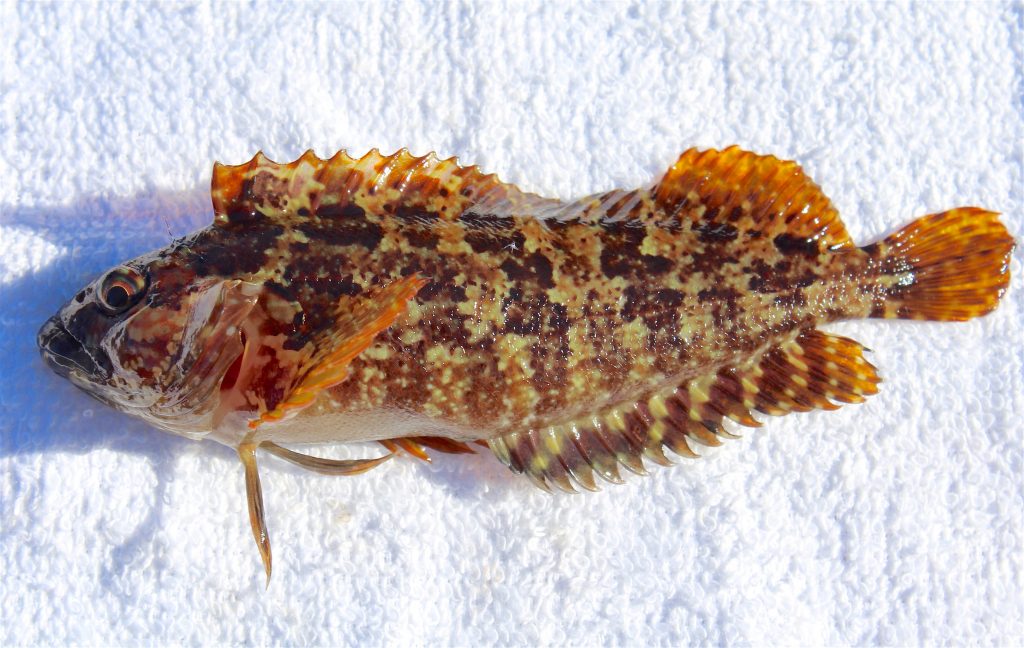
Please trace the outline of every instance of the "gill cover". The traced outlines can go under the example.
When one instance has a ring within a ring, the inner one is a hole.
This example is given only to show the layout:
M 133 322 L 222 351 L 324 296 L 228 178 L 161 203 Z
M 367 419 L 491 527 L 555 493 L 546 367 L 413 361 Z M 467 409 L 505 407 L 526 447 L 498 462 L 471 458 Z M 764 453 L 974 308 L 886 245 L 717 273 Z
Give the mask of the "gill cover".
M 140 371 L 153 372 L 152 366 L 161 366 L 155 356 L 163 349 L 172 352 L 167 360 L 169 366 L 151 378 L 157 397 L 148 408 L 149 418 L 159 427 L 193 438 L 201 438 L 210 427 L 208 422 L 216 406 L 222 376 L 243 351 L 238 331 L 259 300 L 260 287 L 237 279 L 214 282 L 207 288 L 196 292 L 196 297 L 178 311 L 172 312 L 159 308 L 143 308 L 131 316 L 108 337 L 106 344 L 120 374 L 132 377 L 142 385 L 146 382 Z M 175 344 L 164 340 L 167 330 L 173 330 L 176 324 L 181 332 Z

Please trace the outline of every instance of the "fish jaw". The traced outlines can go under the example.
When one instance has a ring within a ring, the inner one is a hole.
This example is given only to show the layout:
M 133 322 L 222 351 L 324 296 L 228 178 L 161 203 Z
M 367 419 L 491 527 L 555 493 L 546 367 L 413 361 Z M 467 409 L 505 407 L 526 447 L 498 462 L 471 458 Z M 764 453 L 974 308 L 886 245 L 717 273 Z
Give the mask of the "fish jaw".
M 84 345 L 66 328 L 58 314 L 44 322 L 37 335 L 37 344 L 44 362 L 57 374 L 70 380 L 74 374 L 82 374 L 91 380 L 104 380 L 109 379 L 111 368 L 108 362 L 101 363 L 85 349 Z
M 44 363 L 58 375 L 67 380 L 93 398 L 107 406 L 120 409 L 116 400 L 101 387 L 109 381 L 112 369 L 109 359 L 101 353 L 91 353 L 81 341 L 66 327 L 59 314 L 46 321 L 37 333 L 37 345 Z

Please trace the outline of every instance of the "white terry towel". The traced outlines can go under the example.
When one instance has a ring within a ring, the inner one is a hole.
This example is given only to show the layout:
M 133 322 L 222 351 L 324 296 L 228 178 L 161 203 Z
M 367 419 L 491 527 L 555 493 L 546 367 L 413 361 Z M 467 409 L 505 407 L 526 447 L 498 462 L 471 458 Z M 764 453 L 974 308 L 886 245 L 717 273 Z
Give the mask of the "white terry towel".
M 37 326 L 101 270 L 209 222 L 208 174 L 213 160 L 239 164 L 261 148 L 276 160 L 291 160 L 309 146 L 325 157 L 341 147 L 455 154 L 536 192 L 564 198 L 652 182 L 686 147 L 732 145 L 798 159 L 832 198 L 857 242 L 880 237 L 920 215 L 967 203 L 1000 210 L 1012 232 L 1022 233 L 1022 39 L 1020 3 L 934 4 L 328 4 L 5 4 L 0 8 L 0 644 L 610 644 L 1018 644 L 1022 642 L 1022 428 L 1024 388 L 1020 253 L 1013 258 L 1014 283 L 996 314 L 967 324 L 853 323 L 830 328 L 865 343 L 885 380 L 881 393 L 859 407 L 776 419 L 698 460 L 595 495 L 551 497 L 508 472 L 490 456 L 440 457 L 431 465 L 399 460 L 356 478 L 321 478 L 267 459 L 263 477 L 275 554 L 275 578 L 267 591 L 246 521 L 242 471 L 230 450 L 167 436 L 98 405 L 41 366 L 34 345 Z M 334 456 L 371 456 L 379 448 L 325 448 Z

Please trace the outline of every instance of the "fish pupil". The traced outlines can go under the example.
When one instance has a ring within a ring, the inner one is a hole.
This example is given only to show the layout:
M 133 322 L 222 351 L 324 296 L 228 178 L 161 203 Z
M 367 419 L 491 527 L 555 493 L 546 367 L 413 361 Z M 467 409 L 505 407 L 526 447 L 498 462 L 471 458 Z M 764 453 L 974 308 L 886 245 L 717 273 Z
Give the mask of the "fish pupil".
M 116 285 L 109 288 L 105 296 L 106 303 L 112 308 L 116 309 L 124 307 L 129 302 L 129 295 L 127 290 L 124 286 Z

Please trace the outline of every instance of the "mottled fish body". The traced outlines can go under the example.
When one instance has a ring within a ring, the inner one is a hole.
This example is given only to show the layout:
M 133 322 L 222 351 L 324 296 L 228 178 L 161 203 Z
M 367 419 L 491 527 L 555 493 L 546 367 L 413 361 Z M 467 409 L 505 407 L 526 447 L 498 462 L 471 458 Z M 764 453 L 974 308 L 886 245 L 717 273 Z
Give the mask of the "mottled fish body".
M 828 322 L 865 317 L 964 320 L 992 311 L 1007 285 L 1013 241 L 993 212 L 967 207 L 925 217 L 878 243 L 857 248 L 828 199 L 795 163 L 733 149 L 687 152 L 649 189 L 605 192 L 571 202 L 541 198 L 450 160 L 399 154 L 319 159 L 310 152 L 284 166 L 258 155 L 246 165 L 214 167 L 212 226 L 114 269 L 80 292 L 39 333 L 44 357 L 62 374 L 98 398 L 168 431 L 236 446 L 245 464 L 253 527 L 269 575 L 270 558 L 255 460 L 257 447 L 320 472 L 351 475 L 387 459 L 342 462 L 312 458 L 277 444 L 375 440 L 426 458 L 424 447 L 466 453 L 469 440 L 487 444 L 502 461 L 546 489 L 596 488 L 596 476 L 618 483 L 620 466 L 642 474 L 646 460 L 668 465 L 664 448 L 692 457 L 694 443 L 716 445 L 730 435 L 726 421 L 759 426 L 752 413 L 782 414 L 862 401 L 880 382 L 857 342 L 817 330 Z

